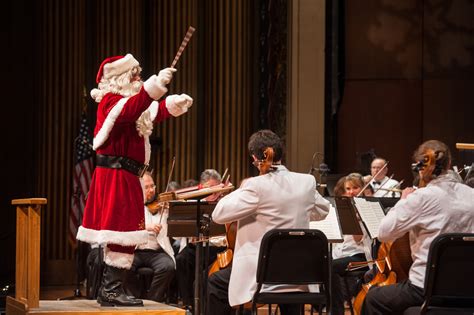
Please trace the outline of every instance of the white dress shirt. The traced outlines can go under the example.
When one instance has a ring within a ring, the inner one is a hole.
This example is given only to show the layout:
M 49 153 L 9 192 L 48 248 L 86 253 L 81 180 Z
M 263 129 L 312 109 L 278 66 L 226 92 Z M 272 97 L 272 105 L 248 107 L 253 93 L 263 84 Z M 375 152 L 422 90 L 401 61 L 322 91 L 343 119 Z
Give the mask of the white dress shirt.
M 474 233 L 474 189 L 460 182 L 451 174 L 446 174 L 434 179 L 424 188 L 418 189 L 397 203 L 382 220 L 379 229 L 379 239 L 384 242 L 394 240 L 409 232 L 410 245 L 413 262 L 409 272 L 409 280 L 418 287 L 424 288 L 424 283 L 428 253 L 430 245 L 436 236 L 446 233 Z
M 400 197 L 400 193 L 388 191 L 382 189 L 387 189 L 396 188 L 399 183 L 397 180 L 391 179 L 389 177 L 385 176 L 380 182 L 380 183 L 376 182 L 372 179 L 371 184 L 375 192 L 373 196 L 376 197 Z
M 221 224 L 238 221 L 235 249 L 229 287 L 229 302 L 231 306 L 243 304 L 251 300 L 257 287 L 256 275 L 260 245 L 263 236 L 267 231 L 277 228 L 309 228 L 310 217 L 314 221 L 324 219 L 329 211 L 330 203 L 317 192 L 315 179 L 312 175 L 289 172 L 284 166 L 279 165 L 276 171 L 263 175 L 247 179 L 241 187 L 220 200 L 213 212 L 212 217 L 215 222 Z M 291 290 L 302 290 L 300 286 Z
M 158 235 L 152 231 L 148 231 L 148 240 L 146 244 L 140 245 L 139 244 L 138 249 L 148 249 L 157 250 L 161 247 L 173 260 L 175 262 L 174 252 L 168 237 L 167 232 L 168 227 L 167 222 L 169 211 L 167 207 L 163 208 L 163 210 L 158 212 L 154 215 L 148 211 L 145 205 L 145 226 L 148 228 L 156 224 L 161 224 L 162 227 Z

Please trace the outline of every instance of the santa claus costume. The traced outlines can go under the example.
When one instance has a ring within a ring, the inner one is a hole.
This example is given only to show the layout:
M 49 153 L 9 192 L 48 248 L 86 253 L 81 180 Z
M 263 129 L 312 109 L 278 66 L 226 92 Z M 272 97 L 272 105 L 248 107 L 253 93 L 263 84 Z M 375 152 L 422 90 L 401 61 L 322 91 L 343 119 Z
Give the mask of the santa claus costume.
M 123 273 L 132 266 L 133 254 L 136 246 L 147 242 L 147 233 L 144 229 L 144 199 L 140 177 L 146 169 L 150 158 L 150 149 L 149 136 L 152 132 L 153 124 L 161 121 L 169 117 L 184 114 L 192 104 L 192 98 L 185 94 L 168 96 L 165 100 L 157 102 L 167 91 L 166 85 L 171 81 L 175 69 L 171 68 L 164 69 L 144 82 L 140 80 L 140 71 L 139 62 L 130 54 L 108 58 L 101 64 L 97 76 L 98 89 L 91 90 L 91 96 L 98 102 L 97 119 L 94 135 L 93 148 L 97 154 L 97 166 L 94 172 L 84 212 L 82 224 L 78 231 L 76 239 L 93 244 L 100 244 L 104 246 L 104 258 L 106 265 L 102 286 L 99 292 L 98 302 L 103 306 L 116 305 L 128 306 L 133 305 L 143 305 L 142 301 L 125 295 L 121 281 Z

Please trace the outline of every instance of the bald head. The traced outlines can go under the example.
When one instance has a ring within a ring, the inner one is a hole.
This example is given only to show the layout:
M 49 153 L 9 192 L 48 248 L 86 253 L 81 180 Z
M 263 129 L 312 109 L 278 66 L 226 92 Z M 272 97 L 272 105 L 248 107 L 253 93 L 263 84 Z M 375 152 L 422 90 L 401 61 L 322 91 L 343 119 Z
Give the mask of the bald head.
M 375 181 L 380 181 L 386 176 L 388 169 L 387 171 L 387 167 L 377 175 L 377 177 L 374 177 L 382 168 L 386 163 L 386 160 L 382 158 L 376 158 L 372 161 L 371 166 L 371 174 Z

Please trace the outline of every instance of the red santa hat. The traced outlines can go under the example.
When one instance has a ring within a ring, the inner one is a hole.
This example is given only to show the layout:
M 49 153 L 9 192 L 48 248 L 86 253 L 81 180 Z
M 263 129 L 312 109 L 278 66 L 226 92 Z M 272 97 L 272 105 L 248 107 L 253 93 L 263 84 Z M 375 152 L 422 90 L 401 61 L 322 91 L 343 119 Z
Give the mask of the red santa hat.
M 106 58 L 101 64 L 98 71 L 96 79 L 96 83 L 100 82 L 102 78 L 108 79 L 108 78 L 122 74 L 128 71 L 134 67 L 139 66 L 139 62 L 130 54 L 123 56 L 117 56 Z

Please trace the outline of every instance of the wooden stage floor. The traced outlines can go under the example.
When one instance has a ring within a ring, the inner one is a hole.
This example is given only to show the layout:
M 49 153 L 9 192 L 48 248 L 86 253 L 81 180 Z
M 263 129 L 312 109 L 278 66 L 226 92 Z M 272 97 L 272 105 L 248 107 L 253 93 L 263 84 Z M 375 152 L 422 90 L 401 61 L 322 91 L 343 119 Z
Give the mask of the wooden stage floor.
M 94 300 L 86 300 L 68 300 L 66 301 L 40 300 L 40 307 L 30 309 L 28 313 L 31 314 L 80 314 L 84 315 L 89 314 L 101 314 L 128 315 L 145 314 L 147 313 L 161 315 L 184 315 L 185 311 L 182 309 L 148 300 L 144 300 L 144 307 L 102 307 Z
M 16 310 L 12 311 L 12 315 L 28 314 L 53 315 L 72 315 L 76 314 L 85 315 L 134 315 L 145 314 L 168 315 L 184 315 L 187 313 L 183 309 L 160 303 L 148 300 L 144 300 L 144 307 L 102 307 L 94 300 L 83 298 L 77 298 L 66 300 L 58 300 L 73 295 L 74 291 L 74 287 L 41 287 L 40 294 L 39 308 L 32 308 L 22 311 L 20 305 Z M 84 290 L 81 290 L 81 294 L 85 296 Z

